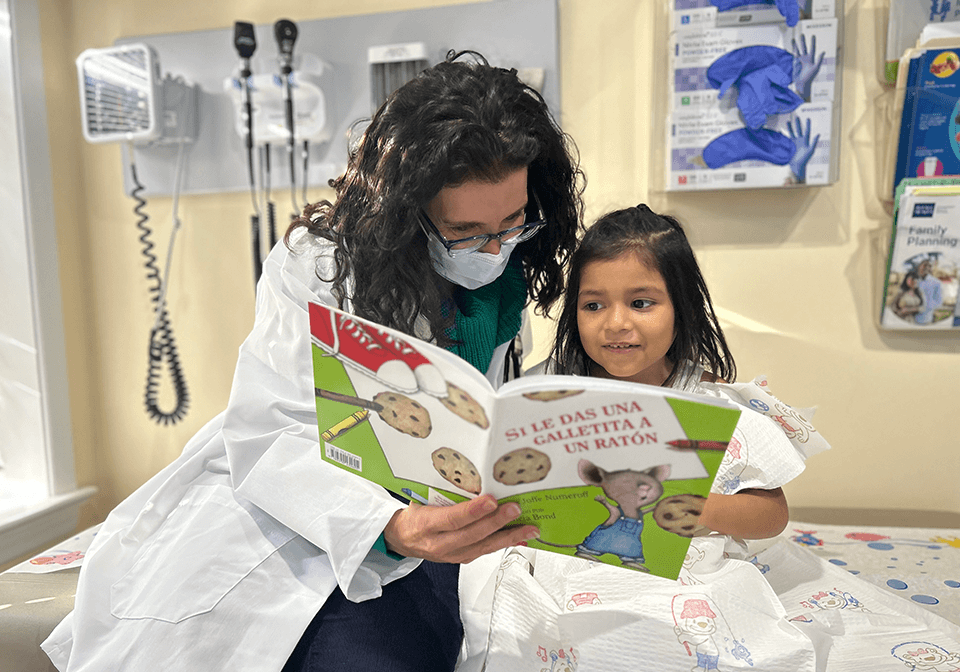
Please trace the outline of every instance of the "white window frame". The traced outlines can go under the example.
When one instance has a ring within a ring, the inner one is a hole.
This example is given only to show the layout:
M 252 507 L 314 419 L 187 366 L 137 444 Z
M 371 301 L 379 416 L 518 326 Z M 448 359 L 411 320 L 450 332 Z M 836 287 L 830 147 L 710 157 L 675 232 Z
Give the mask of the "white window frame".
M 0 157 L 0 201 L 4 210 L 0 220 L 0 331 L 0 457 L 0 565 L 69 536 L 77 525 L 79 505 L 97 490 L 92 487 L 76 488 L 58 259 L 43 74 L 39 12 L 36 0 L 0 0 Z

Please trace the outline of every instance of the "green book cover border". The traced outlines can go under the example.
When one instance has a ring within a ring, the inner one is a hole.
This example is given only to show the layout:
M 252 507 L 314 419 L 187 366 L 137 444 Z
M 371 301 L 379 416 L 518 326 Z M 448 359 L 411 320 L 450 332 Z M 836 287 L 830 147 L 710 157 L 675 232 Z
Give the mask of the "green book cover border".
M 501 498 L 500 502 L 517 502 L 523 511 L 515 525 L 532 524 L 540 527 L 542 539 L 561 546 L 550 546 L 532 539 L 528 546 L 574 556 L 577 545 L 607 518 L 607 509 L 595 498 L 603 494 L 600 487 L 584 485 L 539 491 Z M 425 500 L 430 492 L 425 484 L 398 478 L 393 474 L 371 423 L 364 419 L 344 433 L 329 441 L 320 440 L 321 458 L 347 472 L 378 483 L 389 490 L 408 499 L 407 490 Z M 689 440 L 729 441 L 740 413 L 737 409 L 710 406 L 681 399 L 666 398 Z M 649 513 L 644 516 L 642 539 L 646 566 L 655 574 L 675 580 L 691 540 L 660 528 Z M 327 390 L 350 396 L 357 396 L 343 363 L 313 345 L 314 379 Z M 707 497 L 724 452 L 715 450 L 696 450 L 697 455 L 709 475 L 704 478 L 665 481 L 663 498 L 680 493 Z M 346 420 L 361 410 L 356 406 L 316 397 L 320 434 Z M 350 467 L 343 458 L 336 460 L 326 454 L 326 444 L 362 460 L 362 472 Z M 465 501 L 467 497 L 451 491 L 433 488 L 454 502 Z M 614 556 L 606 555 L 601 559 L 615 566 L 620 564 Z

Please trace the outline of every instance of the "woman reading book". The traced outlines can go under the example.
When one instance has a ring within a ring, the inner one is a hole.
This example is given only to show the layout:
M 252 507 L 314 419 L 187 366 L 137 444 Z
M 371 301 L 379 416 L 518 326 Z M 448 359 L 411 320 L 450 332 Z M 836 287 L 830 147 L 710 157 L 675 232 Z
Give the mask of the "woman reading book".
M 458 599 L 458 564 L 537 536 L 535 526 L 504 527 L 521 513 L 515 503 L 501 506 L 488 495 L 446 508 L 401 503 L 367 480 L 350 477 L 322 460 L 314 394 L 308 302 L 322 302 L 452 349 L 498 384 L 515 369 L 508 356 L 528 300 L 543 310 L 561 296 L 565 266 L 581 228 L 582 178 L 572 144 L 557 126 L 541 96 L 509 70 L 491 66 L 480 55 L 453 54 L 396 91 L 376 113 L 352 153 L 345 173 L 333 183 L 336 199 L 310 206 L 268 257 L 257 290 L 256 324 L 241 348 L 229 406 L 194 437 L 178 459 L 118 506 L 108 517 L 91 546 L 80 578 L 75 609 L 42 645 L 59 669 L 241 670 L 452 670 L 464 638 Z M 339 342 L 363 365 L 390 375 L 389 360 L 404 355 L 359 334 L 353 342 Z

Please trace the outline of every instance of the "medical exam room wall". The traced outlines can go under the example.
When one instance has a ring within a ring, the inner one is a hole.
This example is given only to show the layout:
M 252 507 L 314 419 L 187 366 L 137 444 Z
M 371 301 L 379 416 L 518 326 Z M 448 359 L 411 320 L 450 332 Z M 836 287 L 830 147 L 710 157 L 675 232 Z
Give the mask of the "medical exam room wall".
M 664 64 L 666 35 L 657 31 L 655 0 L 559 0 L 562 125 L 577 142 L 587 180 L 587 221 L 610 209 L 647 201 L 656 209 L 676 214 L 687 226 L 738 362 L 741 381 L 766 373 L 774 393 L 795 406 L 818 406 L 815 423 L 834 449 L 813 459 L 806 472 L 786 489 L 792 505 L 960 511 L 960 453 L 954 428 L 960 360 L 957 336 L 881 334 L 874 325 L 888 217 L 877 195 L 878 158 L 886 129 L 878 122 L 877 100 L 883 92 L 877 76 L 886 7 L 882 0 L 849 1 L 845 6 L 841 168 L 837 184 L 824 188 L 665 195 L 657 191 L 650 154 L 658 95 L 653 77 Z M 300 20 L 456 3 L 390 0 L 300 0 L 199 2 L 130 0 L 40 0 L 61 275 L 78 484 L 99 486 L 99 495 L 82 511 L 81 526 L 92 524 L 178 455 L 187 439 L 226 405 L 238 346 L 252 325 L 254 300 L 248 251 L 249 194 L 239 193 L 183 197 L 179 206 L 183 227 L 173 261 L 169 305 L 192 400 L 187 419 L 172 427 L 157 426 L 145 415 L 142 402 L 150 311 L 131 198 L 122 192 L 123 169 L 118 145 L 86 145 L 80 131 L 74 58 L 85 48 L 111 46 L 117 38 L 229 27 L 238 19 L 268 25 L 280 18 Z M 166 251 L 171 199 L 154 197 L 148 207 L 162 254 Z M 536 357 L 546 353 L 550 323 L 535 321 Z M 314 189 L 313 199 L 329 192 Z

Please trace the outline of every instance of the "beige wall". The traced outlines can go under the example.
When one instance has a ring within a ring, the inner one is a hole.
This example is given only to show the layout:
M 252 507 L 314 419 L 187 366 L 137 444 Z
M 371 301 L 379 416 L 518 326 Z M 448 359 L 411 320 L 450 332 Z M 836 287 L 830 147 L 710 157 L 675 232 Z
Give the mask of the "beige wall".
M 650 153 L 656 142 L 657 78 L 665 62 L 664 37 L 658 30 L 656 0 L 560 0 L 562 124 L 578 143 L 587 176 L 588 220 L 610 209 L 644 201 L 685 221 L 738 360 L 741 381 L 766 373 L 776 394 L 794 406 L 817 406 L 816 424 L 835 449 L 812 460 L 806 473 L 786 488 L 792 505 L 960 510 L 960 459 L 953 419 L 960 368 L 960 337 L 881 334 L 874 325 L 889 215 L 881 205 L 877 186 L 878 154 L 888 130 L 877 120 L 877 99 L 883 92 L 876 75 L 882 47 L 883 0 L 847 2 L 843 62 L 843 120 L 840 179 L 833 187 L 796 190 L 667 195 L 657 191 Z M 87 145 L 80 134 L 74 59 L 84 48 L 109 46 L 120 37 L 228 27 L 237 19 L 269 24 L 282 17 L 298 20 L 453 3 L 393 0 L 221 2 L 122 0 L 40 0 L 58 230 L 79 483 L 99 486 L 100 494 L 83 512 L 82 526 L 101 520 L 114 505 L 177 456 L 187 439 L 226 405 L 237 348 L 252 324 L 253 296 L 247 257 L 248 194 L 185 197 L 181 201 L 181 230 L 171 280 L 170 308 L 192 399 L 187 421 L 170 428 L 153 425 L 143 411 L 146 342 L 151 316 L 130 199 L 123 192 L 120 147 Z M 162 252 L 169 232 L 170 200 L 153 198 L 148 208 Z M 542 354 L 549 336 L 549 325 L 538 321 L 536 328 Z

